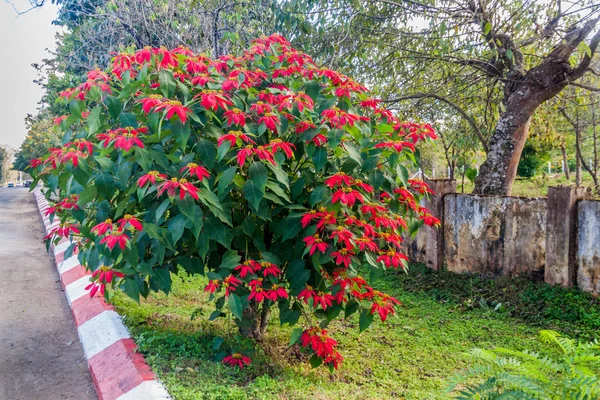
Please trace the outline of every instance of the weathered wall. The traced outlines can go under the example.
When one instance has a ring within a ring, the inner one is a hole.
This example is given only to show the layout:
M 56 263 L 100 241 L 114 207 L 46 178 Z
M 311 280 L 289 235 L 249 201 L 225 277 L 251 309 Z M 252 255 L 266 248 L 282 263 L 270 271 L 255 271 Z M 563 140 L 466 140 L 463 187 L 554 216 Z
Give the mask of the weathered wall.
M 490 276 L 523 274 L 532 276 L 537 279 L 543 278 L 543 273 L 545 262 L 546 234 L 546 221 L 547 215 L 545 198 L 529 198 L 498 196 L 487 196 L 463 194 L 450 194 L 445 197 L 445 206 L 443 228 L 445 262 L 448 270 L 459 273 L 471 272 Z
M 577 206 L 578 222 L 577 247 L 577 286 L 581 289 L 585 291 L 591 292 L 595 295 L 600 294 L 600 201 L 580 201 Z
M 404 238 L 404 244 L 406 252 L 410 259 L 416 262 L 424 264 L 433 269 L 440 269 L 444 266 L 443 231 L 440 229 L 436 229 L 428 226 L 424 226 L 418 230 L 414 238 L 407 235 Z M 421 205 L 429 210 L 432 215 L 443 221 L 444 211 L 444 196 L 449 193 L 456 193 L 456 181 L 447 179 L 430 179 L 425 181 L 436 194 L 422 199 Z

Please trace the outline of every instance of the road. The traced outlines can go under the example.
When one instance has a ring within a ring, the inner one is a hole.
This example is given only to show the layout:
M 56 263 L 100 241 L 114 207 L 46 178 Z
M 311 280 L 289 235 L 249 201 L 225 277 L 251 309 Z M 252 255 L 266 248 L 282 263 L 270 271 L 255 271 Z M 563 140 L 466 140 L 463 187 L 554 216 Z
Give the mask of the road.
M 0 400 L 52 400 L 56 399 L 91 400 L 97 398 L 67 302 L 51 255 L 47 253 L 43 241 L 43 226 L 32 194 L 25 188 L 12 188 L 0 187 Z

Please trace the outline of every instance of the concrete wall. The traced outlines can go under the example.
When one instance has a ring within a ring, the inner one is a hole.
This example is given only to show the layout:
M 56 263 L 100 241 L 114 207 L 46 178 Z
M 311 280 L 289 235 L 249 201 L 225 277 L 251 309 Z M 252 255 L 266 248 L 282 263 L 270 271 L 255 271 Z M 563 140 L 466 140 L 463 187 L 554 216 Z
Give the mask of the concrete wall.
M 600 201 L 587 201 L 583 200 L 578 202 L 577 209 L 578 218 L 576 264 L 577 262 L 577 286 L 585 291 L 591 292 L 597 296 L 600 292 Z
M 465 194 L 451 194 L 445 196 L 445 207 L 443 225 L 443 244 L 445 263 L 448 270 L 459 273 L 470 272 L 490 276 L 526 274 L 538 279 L 543 279 L 545 260 L 546 236 L 546 221 L 547 215 L 545 198 L 527 198 L 500 196 L 485 196 Z

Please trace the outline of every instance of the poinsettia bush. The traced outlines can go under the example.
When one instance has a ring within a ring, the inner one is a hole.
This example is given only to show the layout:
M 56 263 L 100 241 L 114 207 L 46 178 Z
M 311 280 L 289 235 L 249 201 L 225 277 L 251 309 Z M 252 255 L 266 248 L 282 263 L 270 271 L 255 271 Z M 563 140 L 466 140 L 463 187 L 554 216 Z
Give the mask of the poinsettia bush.
M 129 49 L 115 56 L 107 71 L 93 70 L 82 84 L 59 94 L 71 111 L 54 122 L 65 131 L 63 145 L 31 163 L 37 180 L 43 179 L 46 197 L 58 199 L 47 213 L 61 222 L 48 236 L 48 241 L 72 240 L 67 256 L 76 252 L 82 264 L 92 272 L 90 295 L 109 295 L 107 288 L 119 288 L 136 301 L 154 291 L 170 292 L 172 273 L 204 274 L 209 280 L 204 290 L 217 307 L 209 319 L 232 318 L 243 334 L 260 341 L 265 333 L 272 310 L 277 309 L 280 323 L 303 326 L 294 330 L 291 339 L 312 354 L 312 365 L 323 363 L 337 368 L 342 359 L 326 326 L 335 318 L 360 313 L 360 330 L 366 329 L 375 317 L 385 321 L 399 301 L 370 286 L 378 271 L 387 268 L 407 268 L 407 258 L 401 251 L 402 234 L 415 232 L 422 224 L 435 225 L 440 222 L 420 205 L 420 199 L 430 191 L 425 182 L 409 179 L 409 170 L 419 164 L 418 141 L 436 137 L 429 125 L 400 121 L 361 85 L 338 72 L 317 67 L 309 56 L 293 49 L 285 39 L 277 35 L 256 40 L 245 54 L 211 59 L 181 47 L 171 50 L 160 48 Z M 236 352 L 224 361 L 241 367 L 251 361 L 244 355 Z

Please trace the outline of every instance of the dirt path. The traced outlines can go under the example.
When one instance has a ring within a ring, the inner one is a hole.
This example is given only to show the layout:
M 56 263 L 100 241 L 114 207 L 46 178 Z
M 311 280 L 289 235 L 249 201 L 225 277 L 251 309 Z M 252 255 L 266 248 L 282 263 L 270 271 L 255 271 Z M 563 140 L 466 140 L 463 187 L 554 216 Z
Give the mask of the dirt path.
M 27 189 L 0 187 L 0 400 L 43 400 L 66 399 L 81 400 L 96 399 L 96 395 L 68 305 L 50 254 L 46 253 L 43 237 L 43 227 L 32 195 Z

